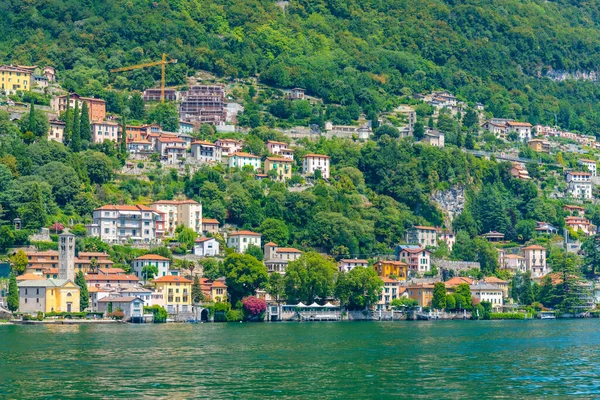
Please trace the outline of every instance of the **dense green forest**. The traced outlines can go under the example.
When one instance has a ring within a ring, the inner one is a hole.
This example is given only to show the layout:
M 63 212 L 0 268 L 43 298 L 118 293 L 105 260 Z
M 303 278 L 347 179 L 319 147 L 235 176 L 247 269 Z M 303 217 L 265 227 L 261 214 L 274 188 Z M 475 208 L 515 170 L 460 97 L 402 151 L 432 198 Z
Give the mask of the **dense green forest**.
M 51 64 L 59 69 L 64 87 L 89 95 L 104 95 L 108 84 L 117 89 L 143 89 L 154 85 L 160 74 L 159 68 L 135 71 L 115 76 L 108 74 L 110 68 L 157 59 L 163 51 L 180 62 L 167 68 L 168 85 L 184 85 L 186 76 L 200 69 L 225 77 L 259 76 L 261 81 L 279 87 L 302 87 L 329 103 L 361 106 L 368 116 L 390 108 L 397 96 L 444 88 L 471 102 L 481 101 L 494 116 L 526 119 L 533 123 L 558 123 L 564 128 L 595 134 L 600 126 L 600 116 L 594 108 L 600 99 L 600 90 L 595 83 L 579 81 L 556 82 L 544 77 L 548 70 L 593 71 L 600 69 L 600 1 L 484 0 L 392 0 L 388 1 L 344 0 L 290 1 L 285 8 L 270 0 L 164 0 L 160 1 L 82 0 L 7 0 L 0 3 L 0 60 L 17 64 Z

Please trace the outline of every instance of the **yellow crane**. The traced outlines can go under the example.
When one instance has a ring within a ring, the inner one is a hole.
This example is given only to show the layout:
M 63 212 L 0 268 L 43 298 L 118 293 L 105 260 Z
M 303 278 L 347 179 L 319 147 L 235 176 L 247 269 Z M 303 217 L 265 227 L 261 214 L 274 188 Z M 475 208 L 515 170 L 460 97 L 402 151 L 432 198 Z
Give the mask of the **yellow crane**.
M 110 72 L 120 72 L 127 71 L 149 67 L 161 65 L 161 102 L 164 102 L 164 97 L 165 75 L 165 68 L 166 64 L 173 63 L 173 64 L 177 63 L 177 59 L 167 60 L 167 56 L 164 52 L 162 55 L 162 60 L 160 61 L 146 63 L 128 66 L 114 69 L 110 70 Z

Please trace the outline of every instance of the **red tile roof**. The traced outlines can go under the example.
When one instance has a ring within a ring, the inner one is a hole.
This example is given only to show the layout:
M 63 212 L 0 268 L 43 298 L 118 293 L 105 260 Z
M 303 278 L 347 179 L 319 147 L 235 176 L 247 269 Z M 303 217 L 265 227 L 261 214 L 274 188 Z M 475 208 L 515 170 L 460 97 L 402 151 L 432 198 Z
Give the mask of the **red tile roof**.
M 237 236 L 241 235 L 254 236 L 262 236 L 262 234 L 246 230 L 240 230 L 242 231 L 238 231 L 232 232 L 228 235 L 231 236 Z
M 216 219 L 202 219 L 202 223 L 205 224 L 220 224 L 220 222 Z
M 113 274 L 105 275 L 91 274 L 87 274 L 85 277 L 86 281 L 119 281 L 138 282 L 139 280 L 138 278 L 132 275 L 123 275 Z
M 153 280 L 153 283 L 193 283 L 192 281 L 188 279 L 181 276 L 168 275 Z
M 156 254 L 147 254 L 134 259 L 137 260 L 153 260 L 170 261 L 170 259 Z
M 308 153 L 310 154 L 306 154 L 303 158 L 312 157 L 331 158 L 330 157 L 326 155 L 318 154 Z
M 240 157 L 255 158 L 261 158 L 258 156 L 256 156 L 252 154 L 244 152 L 236 152 L 232 154 L 232 155 Z

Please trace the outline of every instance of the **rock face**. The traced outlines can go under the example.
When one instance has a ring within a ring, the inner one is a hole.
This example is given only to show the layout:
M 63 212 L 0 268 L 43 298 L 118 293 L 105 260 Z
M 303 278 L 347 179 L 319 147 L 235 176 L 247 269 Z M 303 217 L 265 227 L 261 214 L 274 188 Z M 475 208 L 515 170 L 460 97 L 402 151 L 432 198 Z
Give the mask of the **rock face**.
M 453 219 L 463 211 L 465 206 L 465 192 L 464 187 L 456 186 L 446 190 L 436 192 L 432 194 L 432 201 L 438 204 L 438 205 L 445 215 L 446 224 L 451 223 Z

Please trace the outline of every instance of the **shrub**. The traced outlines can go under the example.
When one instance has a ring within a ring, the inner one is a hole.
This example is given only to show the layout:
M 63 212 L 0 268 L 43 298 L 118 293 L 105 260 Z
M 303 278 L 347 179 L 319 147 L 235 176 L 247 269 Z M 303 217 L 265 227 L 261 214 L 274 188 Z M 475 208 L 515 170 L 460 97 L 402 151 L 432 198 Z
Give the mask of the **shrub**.
M 267 307 L 266 301 L 264 299 L 260 299 L 254 296 L 248 296 L 242 300 L 243 308 L 249 315 L 254 316 L 261 314 L 265 312 Z
M 116 320 L 122 320 L 125 316 L 125 315 L 122 310 L 117 310 L 113 312 L 109 314 L 108 313 L 108 317 L 112 318 Z
M 225 317 L 226 321 L 229 322 L 235 322 L 242 321 L 244 317 L 243 311 L 241 310 L 230 310 L 226 312 Z
M 525 314 L 519 313 L 514 312 L 512 313 L 490 313 L 490 319 L 495 320 L 493 319 L 500 320 L 502 319 L 507 320 L 511 319 L 514 320 L 521 320 L 525 318 Z
M 153 322 L 156 323 L 162 323 L 166 322 L 168 315 L 167 311 L 162 307 L 158 305 L 155 305 L 150 307 L 146 306 L 144 308 L 144 313 L 151 313 L 154 315 Z

